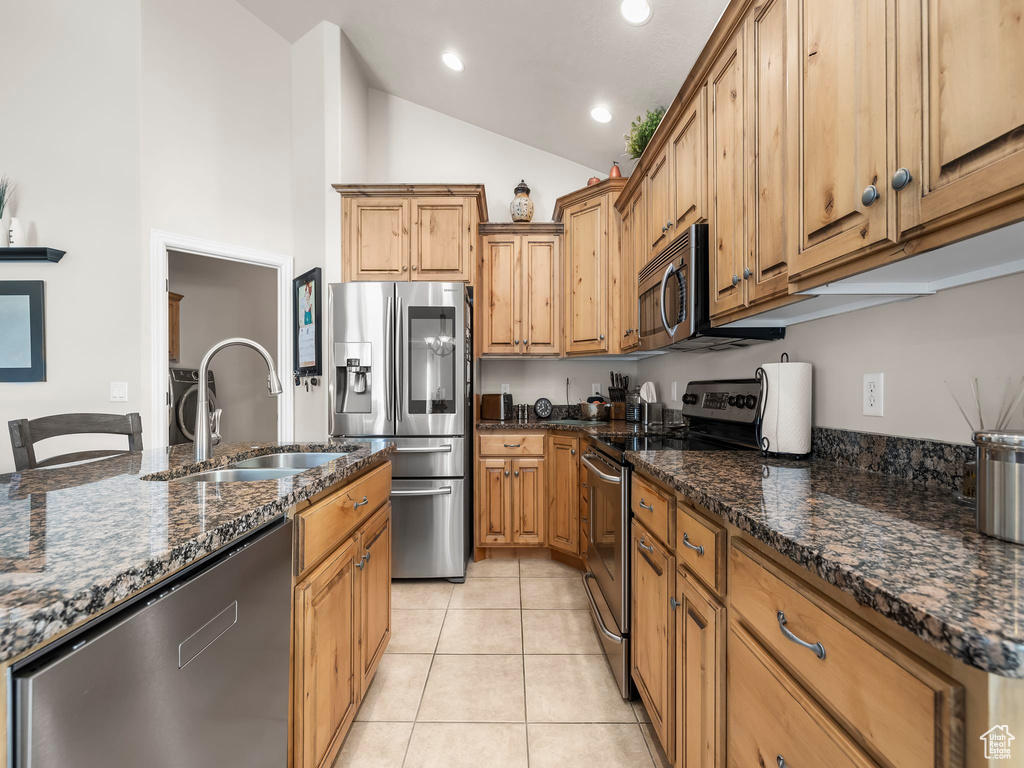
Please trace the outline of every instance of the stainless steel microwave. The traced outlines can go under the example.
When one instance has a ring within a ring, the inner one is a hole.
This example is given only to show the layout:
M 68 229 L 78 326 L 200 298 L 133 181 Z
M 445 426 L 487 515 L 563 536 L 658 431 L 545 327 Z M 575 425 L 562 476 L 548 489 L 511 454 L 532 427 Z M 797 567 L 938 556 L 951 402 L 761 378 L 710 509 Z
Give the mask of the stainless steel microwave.
M 785 338 L 785 327 L 747 328 L 710 327 L 708 224 L 700 223 L 692 226 L 666 249 L 641 270 L 638 277 L 641 351 L 665 349 L 700 350 L 712 351 L 747 346 L 756 343 Z

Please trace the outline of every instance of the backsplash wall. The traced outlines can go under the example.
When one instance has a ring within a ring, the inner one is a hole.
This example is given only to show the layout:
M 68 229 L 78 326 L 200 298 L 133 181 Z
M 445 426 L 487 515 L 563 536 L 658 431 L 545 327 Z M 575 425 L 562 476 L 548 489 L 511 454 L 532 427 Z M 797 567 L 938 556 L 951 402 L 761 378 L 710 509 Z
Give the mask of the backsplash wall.
M 1021 297 L 1024 293 L 1024 273 L 930 295 L 789 327 L 786 340 L 716 353 L 671 353 L 639 361 L 638 378 L 656 382 L 659 399 L 672 408 L 680 405 L 670 401 L 671 381 L 679 381 L 679 394 L 689 380 L 753 376 L 759 364 L 776 361 L 787 351 L 791 360 L 811 362 L 814 366 L 813 425 L 821 427 L 969 444 L 972 435 L 942 382 L 947 378 L 958 392 L 969 392 L 968 377 L 979 376 L 982 393 L 989 392 L 993 402 L 1002 397 L 1007 377 L 1024 375 L 1024 325 L 1020 318 Z M 884 418 L 862 416 L 862 374 L 884 372 Z M 1018 407 L 1010 428 L 1024 429 L 1024 417 Z
M 609 372 L 614 371 L 630 377 L 630 387 L 637 383 L 637 361 L 601 359 L 595 360 L 561 359 L 546 360 L 482 359 L 479 365 L 478 379 L 475 388 L 475 393 L 500 393 L 502 383 L 508 383 L 515 403 L 533 403 L 541 397 L 547 397 L 555 405 L 566 405 L 566 377 L 570 379 L 569 390 L 570 398 L 568 404 L 574 405 L 587 398 L 591 393 L 591 383 L 600 383 L 602 393 L 606 395 L 610 382 Z

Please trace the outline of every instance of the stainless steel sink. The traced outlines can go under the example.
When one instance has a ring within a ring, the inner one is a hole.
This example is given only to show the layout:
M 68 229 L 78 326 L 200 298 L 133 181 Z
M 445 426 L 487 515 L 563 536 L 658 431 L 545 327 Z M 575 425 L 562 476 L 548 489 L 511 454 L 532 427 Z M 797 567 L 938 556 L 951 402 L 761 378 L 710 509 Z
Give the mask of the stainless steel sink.
M 174 482 L 206 482 L 217 483 L 240 482 L 253 482 L 279 479 L 292 476 L 301 472 L 303 468 L 265 467 L 229 467 L 221 469 L 212 470 L 176 478 Z
M 273 468 L 306 469 L 322 465 L 345 456 L 344 452 L 291 452 L 289 453 L 278 453 L 260 456 L 232 463 L 229 467 L 236 468 Z

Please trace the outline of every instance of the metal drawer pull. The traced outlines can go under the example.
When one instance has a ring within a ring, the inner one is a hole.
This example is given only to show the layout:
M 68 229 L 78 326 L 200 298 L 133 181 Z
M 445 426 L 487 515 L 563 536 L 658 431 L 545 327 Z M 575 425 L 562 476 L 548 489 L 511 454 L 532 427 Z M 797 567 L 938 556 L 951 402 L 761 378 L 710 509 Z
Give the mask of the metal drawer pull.
M 674 597 L 670 597 L 670 607 L 673 611 L 677 609 L 682 603 L 676 600 Z
M 361 502 L 355 502 L 354 506 L 354 510 L 368 503 L 368 498 L 365 494 Z
M 451 453 L 453 449 L 451 443 L 439 446 L 400 447 L 395 448 L 395 453 Z
M 644 498 L 642 496 L 638 504 L 643 508 L 653 512 L 654 510 L 653 506 L 646 503 Z
M 783 611 L 777 611 L 777 617 L 780 629 L 784 637 L 800 646 L 812 651 L 820 659 L 824 659 L 826 655 L 824 647 L 820 642 L 812 644 L 806 642 L 802 640 L 786 628 L 787 621 Z
M 703 545 L 694 545 L 689 541 L 688 534 L 684 531 L 683 538 L 683 544 L 688 548 L 696 552 L 698 557 L 703 556 L 705 551 Z
M 785 760 L 783 756 L 777 754 L 777 764 L 778 768 L 788 768 L 788 765 Z
M 589 579 L 596 578 L 589 571 L 583 574 L 583 583 L 590 606 L 592 614 L 599 630 L 606 638 L 616 644 L 621 645 L 623 641 L 623 637 L 613 632 L 606 626 L 600 613 L 595 599 L 591 591 L 589 584 Z
M 503 447 L 506 448 L 517 448 L 521 447 L 521 443 L 519 444 L 511 444 L 503 443 Z
M 453 489 L 449 486 L 432 489 L 391 490 L 391 497 L 406 497 L 427 496 L 450 495 Z
M 643 534 L 638 542 L 638 546 L 642 549 L 650 553 L 654 552 L 653 546 L 645 544 L 645 537 Z

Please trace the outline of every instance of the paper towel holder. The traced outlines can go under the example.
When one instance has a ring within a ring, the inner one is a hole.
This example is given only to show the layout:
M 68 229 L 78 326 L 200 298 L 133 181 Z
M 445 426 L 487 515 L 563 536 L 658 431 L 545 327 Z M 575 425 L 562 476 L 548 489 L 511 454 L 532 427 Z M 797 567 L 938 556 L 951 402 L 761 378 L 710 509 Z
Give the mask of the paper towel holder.
M 755 377 L 760 383 L 761 388 L 759 409 L 756 422 L 756 441 L 763 454 L 791 458 L 808 458 L 811 451 L 811 373 L 811 363 L 792 363 L 796 371 L 795 380 L 792 371 L 784 372 L 783 365 L 790 366 L 790 356 L 785 352 L 780 355 L 779 363 L 759 366 L 755 372 Z M 796 390 L 791 385 L 784 391 L 770 392 L 770 379 L 774 377 L 777 390 L 782 380 L 789 380 Z M 769 414 L 770 394 L 773 398 L 774 410 Z M 773 369 L 771 376 L 767 368 Z

